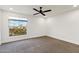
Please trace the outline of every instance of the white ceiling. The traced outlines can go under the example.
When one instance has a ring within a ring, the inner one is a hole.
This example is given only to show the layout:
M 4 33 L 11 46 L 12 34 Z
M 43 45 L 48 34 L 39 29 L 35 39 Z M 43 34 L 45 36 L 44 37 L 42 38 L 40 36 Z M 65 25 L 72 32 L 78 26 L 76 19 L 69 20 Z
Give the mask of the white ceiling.
M 14 12 L 20 13 L 28 15 L 32 15 L 37 12 L 32 9 L 35 8 L 39 9 L 40 6 L 43 7 L 43 10 L 52 9 L 52 11 L 50 12 L 44 13 L 47 15 L 45 16 L 57 15 L 61 13 L 63 13 L 70 10 L 77 8 L 79 7 L 75 7 L 75 8 L 71 5 L 0 5 L 0 9 L 1 9 Z M 13 8 L 13 10 L 9 10 L 9 8 Z M 38 16 L 40 15 L 35 15 Z

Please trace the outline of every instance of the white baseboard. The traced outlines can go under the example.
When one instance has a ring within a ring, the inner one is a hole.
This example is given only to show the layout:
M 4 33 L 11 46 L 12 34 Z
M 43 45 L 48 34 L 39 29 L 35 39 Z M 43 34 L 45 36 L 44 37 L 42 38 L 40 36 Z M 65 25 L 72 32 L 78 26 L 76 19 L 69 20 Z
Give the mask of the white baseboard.
M 21 38 L 17 37 L 12 37 L 14 38 L 10 37 L 7 41 L 3 41 L 0 43 L 4 44 L 3 43 L 15 42 L 15 41 L 26 40 L 24 39 L 28 40 L 27 39 L 39 37 L 43 36 L 45 35 L 38 35 L 36 36 L 29 36 L 28 38 L 28 36 L 24 38 L 22 36 Z M 17 40 L 12 40 L 15 39 Z
M 73 44 L 79 45 L 79 42 L 77 41 L 75 41 L 75 42 L 71 40 L 67 40 L 63 38 L 57 37 L 58 36 L 47 35 L 48 37 L 55 38 L 59 40 L 65 41 Z
M 47 35 L 38 35 L 40 36 L 35 36 L 27 37 L 27 39 L 39 37 L 45 36 Z
M 77 41 L 67 40 L 63 38 L 51 35 L 38 35 L 40 36 L 35 36 L 27 37 L 26 39 L 34 38 L 38 37 L 47 36 L 52 38 L 56 38 L 56 39 L 64 41 L 75 44 L 79 45 L 79 42 L 78 41 L 76 42 Z M 9 42 L 5 42 L 3 43 L 7 43 Z M 17 39 L 16 41 L 18 41 Z M 1 42 L 0 44 L 1 46 Z M 12 42 L 12 41 L 11 40 L 11 42 Z

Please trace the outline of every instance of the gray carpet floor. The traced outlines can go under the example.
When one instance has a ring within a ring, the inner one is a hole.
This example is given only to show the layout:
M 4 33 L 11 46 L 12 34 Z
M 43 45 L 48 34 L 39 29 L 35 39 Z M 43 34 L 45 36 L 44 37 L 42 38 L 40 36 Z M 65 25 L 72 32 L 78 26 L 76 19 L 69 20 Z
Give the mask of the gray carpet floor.
M 79 51 L 79 45 L 77 45 L 63 41 L 57 39 L 44 36 L 42 37 L 34 38 L 26 40 L 18 41 L 4 44 L 0 46 L 0 53 L 78 53 Z

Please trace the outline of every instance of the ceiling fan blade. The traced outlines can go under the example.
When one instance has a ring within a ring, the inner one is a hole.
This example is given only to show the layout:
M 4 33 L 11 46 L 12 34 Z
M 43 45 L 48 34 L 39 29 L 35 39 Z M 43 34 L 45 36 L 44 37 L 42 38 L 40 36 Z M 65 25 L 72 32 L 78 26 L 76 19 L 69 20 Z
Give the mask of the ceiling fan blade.
M 44 10 L 46 11 L 42 11 L 45 12 L 49 12 L 53 10 Z
M 32 9 L 38 12 L 40 12 L 40 11 L 34 8 Z
M 41 13 L 44 17 L 46 15 L 42 13 Z
M 35 15 L 40 14 L 38 13 L 34 13 L 36 14 L 32 14 Z

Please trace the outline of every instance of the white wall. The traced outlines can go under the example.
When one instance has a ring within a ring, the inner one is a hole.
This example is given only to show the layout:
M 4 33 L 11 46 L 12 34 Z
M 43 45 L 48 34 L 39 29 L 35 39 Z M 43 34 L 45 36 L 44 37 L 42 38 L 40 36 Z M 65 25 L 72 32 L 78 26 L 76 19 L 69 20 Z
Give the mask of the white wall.
M 79 44 L 79 10 L 75 10 L 67 13 L 65 13 L 61 15 L 49 18 L 47 19 L 51 21 L 49 23 L 48 26 L 48 31 L 50 32 L 47 32 L 47 35 L 53 37 L 66 41 L 77 44 Z
M 3 12 L 3 17 L 2 22 L 3 22 L 1 26 L 2 26 L 2 43 L 14 41 L 19 40 L 30 38 L 34 37 L 43 36 L 45 34 L 44 30 L 45 32 L 44 28 L 45 30 L 44 26 L 45 28 L 44 23 L 44 19 L 38 17 L 28 16 L 16 13 L 9 12 L 5 11 L 1 11 Z M 27 27 L 27 35 L 16 36 L 10 37 L 9 36 L 8 22 L 8 18 L 11 17 L 13 17 L 26 18 L 28 19 L 28 23 L 26 27 Z
M 2 12 L 0 10 L 0 46 L 1 44 L 1 27 L 2 23 L 1 25 L 2 20 L 1 22 L 2 18 L 2 14 L 1 16 Z
M 44 17 L 36 17 L 28 15 L 24 15 L 16 13 L 15 13 L 4 11 L 2 11 L 2 15 L 0 11 L 0 15 L 4 17 L 3 18 L 2 20 L 0 19 L 1 24 L 0 22 L 0 24 L 2 29 L 1 32 L 2 32 L 1 37 L 2 35 L 1 39 L 2 43 L 13 41 L 25 39 L 34 37 L 43 36 L 45 35 L 53 37 L 66 41 L 77 44 L 79 44 L 79 10 L 76 10 L 62 14 L 58 16 L 52 17 L 42 18 Z M 10 16 L 15 17 L 24 18 L 24 17 L 28 19 L 29 20 L 27 26 L 26 25 L 28 32 L 27 30 L 27 35 L 17 36 L 13 37 L 9 37 L 8 22 L 8 17 L 12 17 Z
M 27 25 L 28 29 L 28 33 L 27 37 L 30 38 L 42 36 L 44 36 L 46 31 L 45 32 L 46 28 L 45 26 L 46 26 L 44 18 L 36 17 L 31 17 L 31 18 Z

